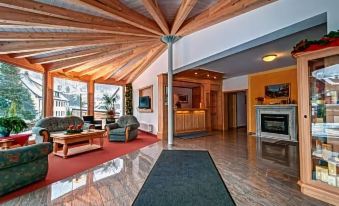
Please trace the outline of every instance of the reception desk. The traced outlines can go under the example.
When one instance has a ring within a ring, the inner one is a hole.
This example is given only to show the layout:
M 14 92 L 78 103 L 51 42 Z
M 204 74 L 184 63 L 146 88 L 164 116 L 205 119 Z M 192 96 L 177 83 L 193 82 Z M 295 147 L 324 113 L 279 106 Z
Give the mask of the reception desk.
M 174 129 L 175 134 L 181 134 L 195 132 L 201 131 L 205 131 L 206 129 L 206 110 L 204 109 L 196 109 L 190 108 L 188 109 L 175 109 L 174 112 L 174 121 L 175 131 Z

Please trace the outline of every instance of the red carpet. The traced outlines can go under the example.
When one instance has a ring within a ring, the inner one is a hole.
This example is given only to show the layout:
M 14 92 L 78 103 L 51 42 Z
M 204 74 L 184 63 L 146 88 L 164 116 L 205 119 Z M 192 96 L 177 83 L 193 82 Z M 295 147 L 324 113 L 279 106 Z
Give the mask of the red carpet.
M 0 199 L 0 203 L 4 202 L 19 196 L 33 191 L 40 188 L 52 183 L 63 179 L 78 173 L 87 169 L 91 168 L 120 156 L 124 155 L 154 143 L 158 141 L 156 136 L 141 132 L 139 132 L 138 138 L 130 142 L 126 143 L 114 142 L 109 142 L 105 137 L 104 145 L 103 149 L 90 152 L 82 154 L 65 159 L 55 156 L 52 154 L 49 155 L 49 169 L 48 174 L 45 180 L 37 182 L 1 197 Z

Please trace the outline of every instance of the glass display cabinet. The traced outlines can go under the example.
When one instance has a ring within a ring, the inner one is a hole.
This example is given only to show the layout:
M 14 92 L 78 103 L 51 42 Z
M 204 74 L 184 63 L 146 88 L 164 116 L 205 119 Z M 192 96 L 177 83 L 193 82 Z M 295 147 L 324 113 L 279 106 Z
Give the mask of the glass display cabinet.
M 299 53 L 295 55 L 298 67 L 298 84 L 299 116 L 299 139 L 300 161 L 300 181 L 301 191 L 306 194 L 332 204 L 339 205 L 339 47 L 330 47 L 325 49 L 309 52 Z

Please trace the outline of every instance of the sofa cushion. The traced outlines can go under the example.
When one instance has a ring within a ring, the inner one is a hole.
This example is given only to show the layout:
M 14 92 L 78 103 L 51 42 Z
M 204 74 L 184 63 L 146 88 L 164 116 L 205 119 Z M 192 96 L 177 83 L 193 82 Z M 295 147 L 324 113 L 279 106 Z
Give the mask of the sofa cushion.
M 37 144 L 21 147 L 5 150 L 0 151 L 0 169 L 3 169 L 8 167 L 12 167 L 18 165 L 24 164 L 46 156 L 50 153 L 52 152 L 52 147 L 51 143 L 39 143 L 41 144 Z
M 84 121 L 79 117 L 73 116 L 69 116 L 71 117 L 49 117 L 42 119 L 37 122 L 36 121 L 35 127 L 39 127 L 47 129 L 50 132 L 65 131 L 69 126 L 70 125 L 75 125 L 84 124 Z
M 125 130 L 126 132 L 125 128 L 118 128 L 116 129 L 110 130 L 110 135 L 119 135 L 124 136 L 125 134 Z

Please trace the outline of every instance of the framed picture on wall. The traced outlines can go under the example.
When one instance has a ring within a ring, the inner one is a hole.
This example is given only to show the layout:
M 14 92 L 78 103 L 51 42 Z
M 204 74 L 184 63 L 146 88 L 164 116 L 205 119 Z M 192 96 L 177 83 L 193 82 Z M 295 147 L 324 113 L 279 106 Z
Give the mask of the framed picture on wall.
M 178 98 L 179 102 L 182 103 L 188 103 L 188 95 L 180 95 L 179 93 Z
M 285 84 L 281 84 L 271 85 L 265 86 L 265 97 L 272 98 L 289 98 L 290 96 L 290 84 L 288 83 L 283 83 Z

